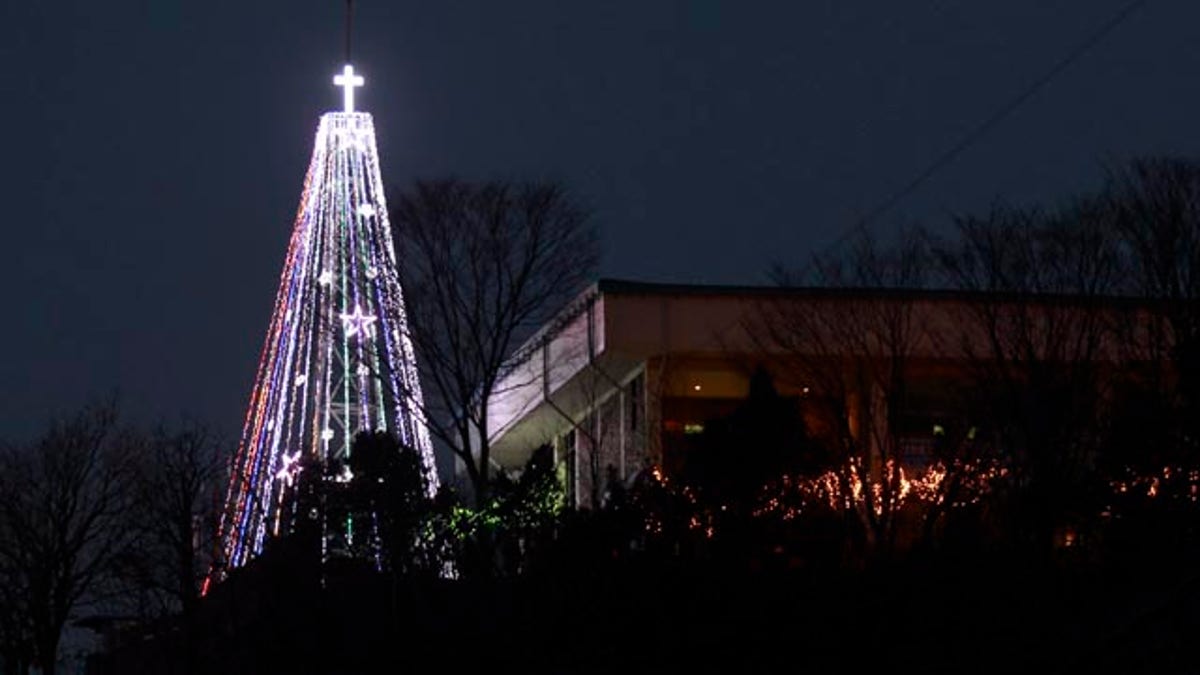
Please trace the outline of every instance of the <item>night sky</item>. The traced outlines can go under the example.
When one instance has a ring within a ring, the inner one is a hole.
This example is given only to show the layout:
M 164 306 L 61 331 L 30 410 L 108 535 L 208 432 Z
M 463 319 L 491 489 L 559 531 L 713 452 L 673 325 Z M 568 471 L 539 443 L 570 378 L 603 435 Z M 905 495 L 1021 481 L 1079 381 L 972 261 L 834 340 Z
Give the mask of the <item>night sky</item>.
M 897 191 L 1116 15 L 1129 0 L 912 1 L 830 0 L 819 2 L 476 0 L 417 2 L 358 0 L 354 61 L 367 80 L 358 106 L 375 114 L 385 181 L 398 186 L 422 176 L 561 178 L 593 211 L 604 236 L 603 275 L 677 282 L 760 283 L 771 261 L 804 261 Z M 336 0 L 8 1 L 0 9 L 0 72 L 6 140 L 0 164 L 4 263 L 0 268 L 5 305 L 0 344 L 0 438 L 19 439 L 39 430 L 50 416 L 114 391 L 130 421 L 176 420 L 185 413 L 235 438 L 253 377 L 320 112 L 340 107 L 340 94 L 329 81 L 342 62 L 342 4 Z M 1053 200 L 1098 185 L 1102 163 L 1145 154 L 1195 155 L 1200 141 L 1200 3 L 1151 0 L 988 134 L 873 224 L 880 233 L 914 221 L 942 227 L 948 213 L 980 211 L 999 198 L 1022 202 Z

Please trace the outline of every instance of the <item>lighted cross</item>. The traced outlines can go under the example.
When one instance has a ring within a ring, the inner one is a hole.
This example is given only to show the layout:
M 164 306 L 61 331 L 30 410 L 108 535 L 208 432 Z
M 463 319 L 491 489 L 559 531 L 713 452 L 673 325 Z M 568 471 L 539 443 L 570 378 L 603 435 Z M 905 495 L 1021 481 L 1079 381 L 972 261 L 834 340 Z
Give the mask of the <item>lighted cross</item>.
M 354 88 L 364 86 L 364 78 L 354 73 L 353 66 L 347 64 L 344 68 L 342 74 L 336 75 L 333 81 L 335 85 L 344 88 L 344 106 L 345 112 L 354 112 Z

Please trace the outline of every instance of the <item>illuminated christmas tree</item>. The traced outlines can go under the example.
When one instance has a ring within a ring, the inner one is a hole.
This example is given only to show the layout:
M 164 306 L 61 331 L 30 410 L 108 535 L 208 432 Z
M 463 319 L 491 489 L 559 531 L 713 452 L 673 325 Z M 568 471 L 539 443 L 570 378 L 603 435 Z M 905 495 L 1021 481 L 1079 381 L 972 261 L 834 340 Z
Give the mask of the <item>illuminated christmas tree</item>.
M 219 534 L 226 566 L 239 567 L 261 552 L 267 538 L 287 534 L 296 523 L 296 496 L 298 474 L 304 466 L 325 466 L 348 459 L 354 437 L 361 432 L 386 431 L 419 454 L 430 494 L 437 484 L 430 439 L 424 422 L 420 387 L 408 331 L 371 116 L 354 110 L 354 90 L 365 83 L 349 64 L 333 82 L 344 89 L 344 111 L 322 116 L 240 442 L 234 462 Z M 354 523 L 338 523 L 338 528 L 353 529 Z

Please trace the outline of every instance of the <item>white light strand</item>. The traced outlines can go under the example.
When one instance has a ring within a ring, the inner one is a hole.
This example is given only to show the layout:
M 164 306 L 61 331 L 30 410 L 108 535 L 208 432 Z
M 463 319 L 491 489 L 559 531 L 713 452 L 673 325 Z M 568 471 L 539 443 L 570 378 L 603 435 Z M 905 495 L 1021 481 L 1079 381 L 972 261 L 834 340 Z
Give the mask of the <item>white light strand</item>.
M 237 568 L 262 551 L 266 538 L 290 531 L 291 488 L 305 456 L 324 461 L 344 457 L 356 433 L 368 429 L 393 431 L 402 441 L 419 449 L 430 495 L 437 488 L 431 444 L 421 411 L 421 394 L 399 285 L 371 118 L 366 114 L 332 113 L 322 119 L 242 435 L 220 530 L 228 563 Z M 343 82 L 350 93 L 362 81 L 350 71 Z

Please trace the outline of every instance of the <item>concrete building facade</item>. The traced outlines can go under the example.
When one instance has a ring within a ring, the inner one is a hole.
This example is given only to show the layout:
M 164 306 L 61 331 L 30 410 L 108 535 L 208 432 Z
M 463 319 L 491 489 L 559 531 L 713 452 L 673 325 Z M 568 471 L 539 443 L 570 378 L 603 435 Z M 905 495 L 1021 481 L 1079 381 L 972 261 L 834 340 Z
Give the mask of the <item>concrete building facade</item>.
M 966 413 L 956 384 L 971 376 L 971 344 L 984 354 L 994 338 L 977 311 L 979 299 L 952 292 L 671 285 L 600 279 L 523 346 L 519 365 L 504 378 L 488 405 L 494 463 L 506 470 L 519 469 L 537 446 L 551 444 L 571 504 L 585 508 L 599 505 L 611 480 L 630 481 L 651 466 L 677 467 L 709 421 L 729 414 L 746 396 L 755 369 L 767 369 L 780 396 L 805 400 L 805 422 L 815 434 L 836 435 L 830 425 L 845 424 L 847 434 L 884 453 L 882 429 L 905 448 L 906 462 L 926 461 L 929 447 L 951 422 L 963 424 Z M 1071 330 L 1074 343 L 1090 338 L 1092 305 L 1059 298 L 1039 300 L 1033 314 L 1041 315 L 1054 306 L 1057 330 Z M 1029 323 L 1029 301 L 988 296 L 1003 335 L 1013 334 Z M 1108 337 L 1097 337 L 1085 357 L 1115 365 L 1121 348 Z M 788 320 L 807 322 L 799 344 L 770 332 Z M 889 384 L 903 378 L 904 401 L 898 405 Z

